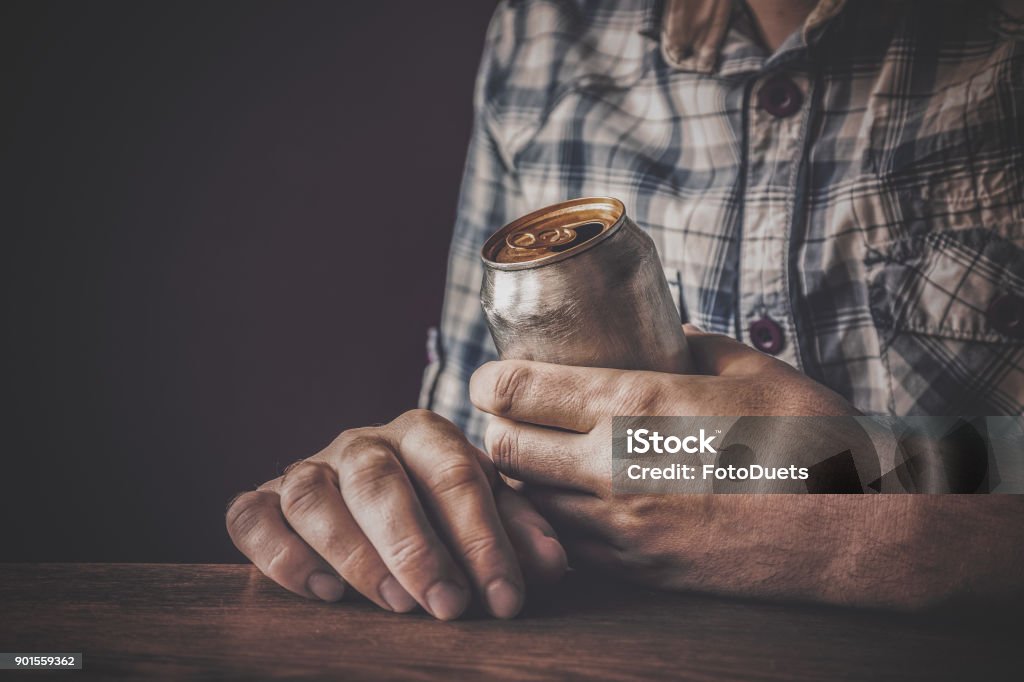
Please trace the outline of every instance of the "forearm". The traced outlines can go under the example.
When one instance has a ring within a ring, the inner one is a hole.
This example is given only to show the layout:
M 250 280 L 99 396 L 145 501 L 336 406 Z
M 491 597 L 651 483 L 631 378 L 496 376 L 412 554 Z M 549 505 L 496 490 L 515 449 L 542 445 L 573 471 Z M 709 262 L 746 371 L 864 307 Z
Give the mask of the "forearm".
M 1021 600 L 1024 591 L 1019 569 L 1024 555 L 1024 499 L 1013 496 L 900 495 L 884 496 L 722 496 L 705 498 L 704 520 L 693 535 L 681 540 L 678 567 L 684 567 L 668 579 L 671 587 L 754 597 L 795 599 L 853 606 L 914 609 L 970 598 L 985 601 Z

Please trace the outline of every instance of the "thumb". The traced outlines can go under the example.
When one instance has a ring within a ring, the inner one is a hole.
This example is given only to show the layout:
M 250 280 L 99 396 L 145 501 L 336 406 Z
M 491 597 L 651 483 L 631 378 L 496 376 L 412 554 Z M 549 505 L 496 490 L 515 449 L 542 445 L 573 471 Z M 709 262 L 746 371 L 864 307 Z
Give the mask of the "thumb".
M 723 376 L 736 376 L 757 374 L 776 367 L 790 367 L 785 364 L 730 337 L 720 334 L 706 332 L 691 324 L 684 324 L 683 329 L 689 348 L 698 372 L 708 375 Z
M 504 484 L 500 484 L 495 491 L 495 499 L 499 515 L 510 540 L 517 553 L 526 580 L 532 584 L 552 584 L 562 578 L 566 571 L 568 563 L 565 550 L 549 524 L 523 495 Z

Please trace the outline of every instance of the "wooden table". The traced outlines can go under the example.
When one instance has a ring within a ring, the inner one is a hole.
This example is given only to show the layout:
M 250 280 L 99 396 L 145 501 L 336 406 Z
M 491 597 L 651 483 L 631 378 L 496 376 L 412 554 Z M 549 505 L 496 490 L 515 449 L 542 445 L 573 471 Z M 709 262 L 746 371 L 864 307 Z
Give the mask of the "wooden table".
M 491 678 L 538 680 L 567 678 L 737 680 L 948 679 L 969 680 L 1024 679 L 1024 631 L 1016 614 L 911 616 L 738 601 L 652 591 L 571 576 L 556 588 L 532 592 L 527 610 L 515 621 L 499 622 L 477 615 L 452 623 L 439 623 L 421 613 L 402 616 L 384 612 L 366 602 L 313 603 L 286 593 L 248 566 L 236 565 L 55 564 L 0 564 L 0 652 L 84 652 L 84 671 L 0 673 L 2 679 L 157 679 L 208 678 L 242 679 L 293 678 L 461 680 Z

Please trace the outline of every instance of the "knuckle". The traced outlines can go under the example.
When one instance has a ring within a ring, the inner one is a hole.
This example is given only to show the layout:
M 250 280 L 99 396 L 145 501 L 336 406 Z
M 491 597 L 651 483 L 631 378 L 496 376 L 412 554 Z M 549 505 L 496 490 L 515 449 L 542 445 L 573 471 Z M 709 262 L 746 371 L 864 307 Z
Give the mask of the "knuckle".
M 286 542 L 280 542 L 273 545 L 266 563 L 264 573 L 269 577 L 277 582 L 282 583 L 288 580 L 295 573 L 296 567 L 300 565 L 305 558 L 295 546 Z
M 361 428 L 348 429 L 344 431 L 336 437 L 332 444 L 335 450 L 342 451 L 351 446 L 354 442 L 358 442 L 362 440 L 374 438 L 378 428 L 376 427 L 365 427 Z
M 620 538 L 620 542 L 629 542 L 633 535 L 637 530 L 637 510 L 627 507 L 615 509 L 606 519 L 606 524 L 616 532 L 616 537 Z M 636 506 L 643 507 L 645 503 L 640 503 Z
M 615 388 L 612 392 L 615 404 L 613 407 L 616 414 L 641 416 L 654 415 L 660 414 L 665 390 L 660 379 L 652 378 L 647 375 L 640 377 L 629 375 L 619 378 Z
M 342 476 L 346 498 L 356 503 L 368 503 L 378 499 L 404 475 L 404 471 L 392 454 L 379 447 L 362 449 L 343 460 Z
M 345 470 L 349 470 L 357 466 L 368 466 L 390 454 L 390 450 L 385 441 L 375 434 L 361 433 L 346 438 L 341 447 L 334 451 L 328 459 L 340 473 Z
M 519 470 L 519 439 L 518 430 L 514 427 L 492 425 L 488 431 L 490 442 L 489 448 L 491 457 L 496 467 L 503 472 L 515 476 Z
M 501 548 L 498 540 L 493 534 L 487 533 L 482 533 L 462 539 L 460 543 L 460 549 L 464 559 L 471 563 L 481 563 L 493 561 L 495 557 L 501 555 Z
M 402 452 L 411 453 L 443 452 L 452 449 L 444 446 L 454 443 L 452 437 L 443 428 L 439 429 L 437 424 L 432 424 L 428 426 L 413 428 L 405 432 L 401 438 L 400 445 Z
M 433 551 L 427 540 L 420 535 L 410 534 L 396 541 L 388 550 L 395 572 L 421 571 L 430 565 L 433 558 Z
M 397 437 L 401 449 L 424 451 L 443 448 L 445 444 L 453 444 L 457 441 L 464 441 L 462 434 L 450 421 L 431 411 L 422 409 L 407 412 L 400 419 Z
M 375 440 L 356 441 L 344 452 L 339 464 L 339 473 L 345 477 L 359 476 L 369 471 L 390 471 L 396 464 L 395 459 L 391 451 Z
M 286 466 L 281 475 L 282 482 L 292 470 L 306 462 L 306 459 L 300 459 L 293 462 Z
M 618 540 L 618 546 L 621 550 L 632 546 L 632 542 L 636 539 L 631 537 L 628 531 L 630 527 L 629 518 L 621 513 L 616 513 L 606 520 L 606 525 L 615 532 Z
M 437 467 L 431 477 L 430 486 L 435 495 L 441 498 L 456 497 L 465 493 L 469 493 L 485 485 L 481 473 L 474 462 L 459 458 Z
M 406 411 L 391 423 L 393 424 L 397 423 L 403 430 L 410 430 L 429 429 L 446 420 L 435 413 L 429 410 L 421 408 Z
M 281 508 L 286 517 L 298 517 L 307 515 L 321 505 L 326 487 L 331 484 L 329 475 L 323 466 L 307 461 L 300 464 L 290 470 L 282 483 L 280 495 L 281 499 Z
M 532 379 L 530 371 L 527 367 L 514 363 L 510 363 L 501 369 L 495 382 L 493 399 L 495 409 L 500 413 L 509 413 L 517 406 L 523 395 L 529 389 L 529 384 Z
M 655 518 L 664 510 L 658 495 L 637 495 L 632 498 L 629 505 L 619 508 L 615 515 L 618 527 L 633 530 L 636 525 L 644 523 L 644 519 Z
M 257 530 L 262 522 L 266 507 L 270 503 L 267 496 L 273 494 L 260 491 L 251 491 L 238 496 L 231 504 L 226 513 L 226 523 L 229 533 L 236 545 L 243 539 L 252 536 Z
M 339 573 L 348 580 L 357 580 L 358 577 L 366 573 L 368 569 L 378 563 L 376 550 L 367 542 L 361 542 L 350 549 L 337 567 Z

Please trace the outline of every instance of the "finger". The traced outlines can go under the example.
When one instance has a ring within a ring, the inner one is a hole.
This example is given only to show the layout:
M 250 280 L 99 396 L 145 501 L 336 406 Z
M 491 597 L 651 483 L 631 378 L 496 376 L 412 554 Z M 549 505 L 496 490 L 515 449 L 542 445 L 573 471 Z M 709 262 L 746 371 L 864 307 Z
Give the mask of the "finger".
M 683 328 L 692 357 L 698 370 L 704 374 L 718 376 L 733 376 L 748 375 L 763 372 L 766 367 L 780 365 L 788 368 L 789 366 L 728 336 L 705 332 L 687 323 Z
M 561 428 L 583 433 L 592 429 L 602 415 L 602 398 L 621 374 L 620 370 L 575 367 L 519 360 L 487 362 L 473 373 L 470 382 L 470 399 L 478 408 L 493 415 L 540 425 Z
M 397 451 L 413 483 L 422 493 L 420 497 L 432 516 L 440 533 L 468 573 L 470 579 L 494 616 L 511 619 L 521 608 L 525 593 L 525 585 L 516 553 L 498 514 L 490 484 L 479 462 L 480 451 L 468 442 L 459 430 L 450 422 L 429 411 L 415 411 L 404 415 L 394 423 L 395 432 L 400 433 Z
M 553 529 L 522 495 L 503 485 L 496 490 L 495 497 L 499 515 L 519 558 L 526 580 L 534 584 L 553 584 L 563 577 L 567 569 L 567 556 Z
M 481 469 L 485 476 L 490 489 L 494 490 L 503 483 L 500 475 L 493 462 L 486 453 L 473 446 L 474 455 Z
M 401 586 L 430 613 L 441 620 L 448 620 L 458 617 L 468 605 L 470 595 L 467 580 L 431 526 L 404 469 L 391 448 L 382 439 L 361 435 L 344 436 L 326 458 L 337 473 L 342 497 L 353 518 Z
M 584 493 L 573 492 L 538 486 L 525 486 L 522 493 L 542 516 L 558 529 L 563 542 L 582 537 L 607 541 L 613 532 L 608 516 L 606 503 L 598 497 Z
M 588 436 L 495 417 L 490 420 L 485 433 L 485 447 L 498 470 L 505 475 L 524 482 L 594 493 L 606 489 L 611 470 L 604 467 L 605 459 L 590 452 Z
M 265 575 L 289 591 L 308 598 L 332 602 L 341 599 L 345 591 L 345 585 L 334 572 L 286 523 L 281 511 L 279 495 L 270 491 L 252 491 L 239 496 L 229 507 L 226 518 L 228 532 L 235 546 Z
M 284 517 L 297 534 L 330 565 L 349 584 L 362 594 L 383 608 L 402 613 L 410 611 L 416 607 L 416 601 L 406 592 L 392 575 L 345 505 L 340 492 L 336 474 L 328 465 L 319 462 L 307 461 L 289 470 L 280 486 L 281 507 Z
M 621 551 L 604 541 L 592 539 L 574 539 L 567 542 L 567 551 L 571 567 L 578 569 L 588 568 L 607 573 L 622 575 L 625 565 Z

